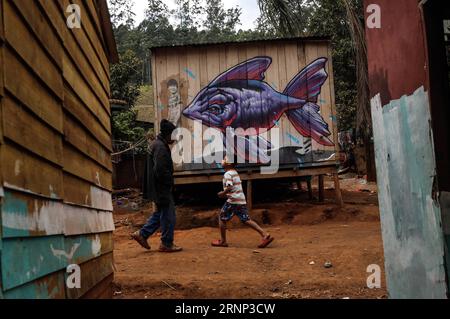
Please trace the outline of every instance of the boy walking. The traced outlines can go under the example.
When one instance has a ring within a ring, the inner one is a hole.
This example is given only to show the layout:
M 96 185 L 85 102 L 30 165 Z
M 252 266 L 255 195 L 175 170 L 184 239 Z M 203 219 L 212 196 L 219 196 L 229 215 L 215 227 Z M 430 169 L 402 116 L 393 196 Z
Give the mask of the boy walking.
M 260 227 L 257 223 L 252 220 L 248 214 L 246 199 L 243 190 L 241 180 L 238 173 L 235 169 L 235 165 L 231 163 L 226 158 L 222 161 L 222 165 L 225 170 L 223 185 L 224 190 L 217 195 L 222 198 L 228 198 L 220 213 L 219 220 L 221 239 L 212 242 L 212 247 L 228 247 L 226 236 L 226 223 L 230 221 L 236 215 L 241 221 L 241 222 L 258 232 L 262 236 L 262 241 L 258 247 L 259 248 L 265 248 L 273 242 L 274 238 Z

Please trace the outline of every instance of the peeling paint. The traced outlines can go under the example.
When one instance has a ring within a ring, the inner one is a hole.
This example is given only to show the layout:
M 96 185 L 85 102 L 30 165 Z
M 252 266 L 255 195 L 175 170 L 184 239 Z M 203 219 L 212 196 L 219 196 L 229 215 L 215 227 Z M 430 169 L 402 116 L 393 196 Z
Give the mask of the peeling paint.
M 100 176 L 99 172 L 96 172 L 95 181 L 96 179 L 96 184 L 100 186 L 101 186 L 101 183 Z
M 375 96 L 371 101 L 380 209 L 385 258 L 385 265 L 388 289 L 391 298 L 446 298 L 444 252 L 439 203 L 435 202 L 432 197 L 434 176 L 436 175 L 436 165 L 434 155 L 433 142 L 430 138 L 430 115 L 428 97 L 423 86 L 412 95 L 393 101 L 383 107 L 380 95 Z
M 40 197 L 45 198 L 57 200 L 61 199 L 56 195 L 55 197 L 51 197 L 41 194 L 35 192 L 29 189 L 24 188 L 19 186 L 14 185 L 7 182 L 4 182 L 4 188 L 7 189 L 22 192 L 28 194 L 29 194 Z
M 19 176 L 21 172 L 21 167 L 23 164 L 23 162 L 19 159 L 15 161 L 14 169 L 15 175 L 15 176 Z
M 92 254 L 97 257 L 100 256 L 101 252 L 102 245 L 101 242 L 100 237 L 101 236 L 97 235 L 95 236 L 95 240 L 92 241 Z
M 67 253 L 65 250 L 54 249 L 53 245 L 50 245 L 51 250 L 54 256 L 58 258 L 64 257 L 68 260 L 72 260 L 78 248 L 80 247 L 81 243 L 76 243 L 70 248 L 70 252 Z
M 6 238 L 11 237 L 26 236 L 37 233 L 43 233 L 48 235 L 63 234 L 63 220 L 64 216 L 63 211 L 64 209 L 63 204 L 53 201 L 47 201 L 35 199 L 26 200 L 22 197 L 17 196 L 7 191 L 5 195 L 4 203 L 2 209 L 2 216 L 3 236 Z
M 91 186 L 90 191 L 91 205 L 96 208 L 107 211 L 111 211 L 113 210 L 112 201 L 112 197 L 111 193 L 96 187 Z
M 100 211 L 93 209 L 79 207 L 67 205 L 64 211 L 65 218 L 64 223 L 64 233 L 67 235 L 74 235 L 105 232 L 112 231 L 115 229 L 114 225 L 113 216 L 111 212 Z

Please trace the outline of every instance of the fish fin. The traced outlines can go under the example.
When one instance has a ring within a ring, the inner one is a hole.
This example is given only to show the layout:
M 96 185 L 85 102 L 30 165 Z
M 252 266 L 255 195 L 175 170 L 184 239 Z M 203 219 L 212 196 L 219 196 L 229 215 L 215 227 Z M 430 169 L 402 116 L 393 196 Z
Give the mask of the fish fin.
M 218 84 L 233 80 L 264 80 L 266 71 L 272 63 L 272 59 L 269 57 L 256 57 L 239 64 L 221 74 L 212 81 L 208 86 L 214 86 Z
M 319 58 L 310 64 L 306 67 L 290 81 L 283 93 L 289 96 L 308 101 L 308 102 L 317 103 L 318 97 L 320 95 L 322 86 L 329 76 L 325 70 L 325 65 L 328 60 L 327 58 Z
M 286 112 L 288 118 L 293 125 L 299 133 L 305 137 L 310 137 L 320 144 L 326 146 L 334 146 L 334 143 L 328 138 L 331 134 L 328 125 L 323 118 L 319 113 L 320 108 L 318 105 L 311 103 L 307 103 L 301 108 L 293 110 L 290 110 Z

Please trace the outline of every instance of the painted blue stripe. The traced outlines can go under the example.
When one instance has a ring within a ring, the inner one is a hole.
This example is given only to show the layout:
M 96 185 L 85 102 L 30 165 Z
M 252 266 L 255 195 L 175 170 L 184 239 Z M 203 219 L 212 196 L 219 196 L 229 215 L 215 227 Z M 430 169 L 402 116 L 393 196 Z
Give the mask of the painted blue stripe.
M 295 143 L 299 145 L 300 144 L 301 144 L 300 140 L 290 133 L 286 133 L 286 134 L 288 137 L 290 139 Z
M 185 68 L 184 71 L 189 77 L 195 80 L 196 78 L 196 77 L 195 73 L 191 70 L 187 68 Z

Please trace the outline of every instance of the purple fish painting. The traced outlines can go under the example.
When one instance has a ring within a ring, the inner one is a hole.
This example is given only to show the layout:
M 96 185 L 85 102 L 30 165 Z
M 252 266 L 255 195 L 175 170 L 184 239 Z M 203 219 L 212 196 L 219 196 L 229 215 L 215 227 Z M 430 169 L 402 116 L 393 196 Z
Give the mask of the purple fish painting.
M 270 144 L 258 135 L 272 129 L 284 114 L 299 133 L 305 137 L 312 138 L 318 143 L 325 146 L 331 146 L 335 144 L 328 138 L 331 134 L 328 125 L 320 114 L 320 107 L 317 103 L 322 87 L 328 77 L 325 69 L 327 58 L 319 58 L 307 66 L 290 81 L 282 93 L 277 91 L 265 82 L 265 73 L 272 63 L 272 59 L 268 57 L 255 57 L 240 64 L 219 75 L 207 86 L 201 90 L 190 104 L 183 112 L 184 116 L 193 120 L 200 121 L 206 126 L 218 129 L 225 134 L 227 128 L 242 129 L 239 138 L 244 139 L 247 150 L 244 155 L 246 159 L 266 157 L 261 151 L 266 147 L 270 147 Z

